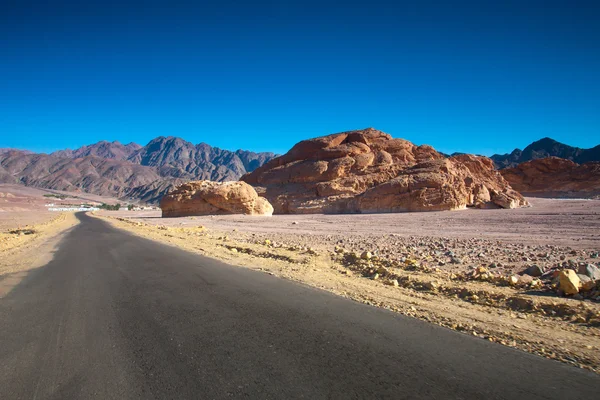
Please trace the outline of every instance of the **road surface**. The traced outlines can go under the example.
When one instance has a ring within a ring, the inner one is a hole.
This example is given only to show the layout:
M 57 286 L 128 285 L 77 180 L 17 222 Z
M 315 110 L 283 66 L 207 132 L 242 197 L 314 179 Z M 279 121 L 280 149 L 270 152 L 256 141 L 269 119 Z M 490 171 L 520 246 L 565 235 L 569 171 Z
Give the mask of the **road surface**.
M 600 378 L 595 374 L 416 320 L 337 297 L 331 294 L 251 270 L 229 266 L 217 261 L 131 235 L 93 217 L 79 213 L 81 223 L 65 235 L 51 262 L 31 273 L 0 302 L 0 399 L 299 399 L 593 399 L 600 395 Z

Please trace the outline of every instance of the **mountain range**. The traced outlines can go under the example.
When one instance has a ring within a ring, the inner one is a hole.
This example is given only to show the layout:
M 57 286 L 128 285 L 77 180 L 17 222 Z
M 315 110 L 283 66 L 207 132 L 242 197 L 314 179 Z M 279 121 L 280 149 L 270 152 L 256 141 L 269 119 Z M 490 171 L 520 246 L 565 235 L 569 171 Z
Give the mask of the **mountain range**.
M 168 191 L 178 184 L 192 180 L 230 181 L 239 179 L 245 174 L 253 171 L 277 156 L 273 153 L 267 152 L 257 153 L 243 150 L 231 151 L 213 147 L 205 143 L 194 144 L 177 137 L 161 137 L 154 138 L 145 147 L 135 143 L 123 144 L 117 141 L 111 142 L 103 141 L 73 150 L 61 150 L 48 154 L 4 148 L 0 148 L 0 183 L 15 183 L 55 190 L 80 191 L 126 199 L 136 199 L 150 203 L 156 203 Z M 548 138 L 544 138 L 530 144 L 522 150 L 516 149 L 509 154 L 496 154 L 490 157 L 498 169 L 511 168 L 528 161 L 550 157 L 559 157 L 580 164 L 592 161 L 600 161 L 600 145 L 589 149 L 573 147 Z
M 530 144 L 522 150 L 517 148 L 508 154 L 495 154 L 490 157 L 494 162 L 498 169 L 508 168 L 512 168 L 524 162 L 551 157 L 557 157 L 565 159 L 581 164 L 592 161 L 600 161 L 600 144 L 590 149 L 584 149 L 567 145 L 547 137 Z
M 257 153 L 243 150 L 231 151 L 221 149 L 202 143 L 196 145 L 176 137 L 157 137 L 144 146 L 133 143 L 124 145 L 116 141 L 112 142 L 103 141 L 73 150 L 62 150 L 49 154 L 36 154 L 18 150 L 4 149 L 0 154 L 0 183 L 20 183 L 25 185 L 59 190 L 88 192 L 100 195 L 139 199 L 146 202 L 156 202 L 166 192 L 176 185 L 185 181 L 203 179 L 217 181 L 236 180 L 275 157 L 274 153 Z

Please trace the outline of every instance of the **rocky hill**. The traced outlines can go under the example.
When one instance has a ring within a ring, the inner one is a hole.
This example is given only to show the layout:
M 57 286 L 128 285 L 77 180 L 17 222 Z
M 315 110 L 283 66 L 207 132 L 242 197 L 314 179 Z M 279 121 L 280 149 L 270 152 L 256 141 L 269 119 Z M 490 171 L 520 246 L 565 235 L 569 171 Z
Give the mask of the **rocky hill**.
M 109 142 L 103 141 L 73 150 L 63 150 L 48 154 L 37 154 L 9 149 L 0 152 L 0 182 L 9 183 L 18 183 L 42 188 L 73 191 L 81 191 L 114 197 L 139 199 L 148 202 L 158 202 L 163 195 L 175 186 L 186 181 L 208 179 L 215 181 L 225 181 L 236 180 L 274 157 L 274 153 L 257 153 L 241 150 L 235 152 L 212 147 L 204 143 L 196 145 L 174 137 L 158 137 L 144 146 L 131 143 L 124 145 L 118 142 Z
M 589 162 L 581 165 L 566 159 L 554 157 L 534 160 L 522 163 L 515 167 L 501 170 L 502 175 L 515 189 L 524 194 L 532 196 L 555 197 L 580 197 L 596 198 L 600 197 L 600 162 Z
M 191 180 L 204 180 L 221 181 L 236 180 L 244 174 L 253 170 L 267 161 L 275 157 L 275 153 L 256 153 L 242 150 L 238 150 L 234 152 L 213 147 L 205 143 L 195 145 L 182 139 L 174 137 L 158 137 L 131 155 L 128 161 L 142 165 L 156 167 L 161 171 L 161 175 Z
M 28 154 L 32 154 L 32 152 L 27 150 L 23 150 L 11 148 L 0 148 L 0 154 L 9 153 L 7 152 L 17 151 Z
M 127 162 L 93 156 L 89 156 L 73 159 L 56 157 L 48 154 L 28 154 L 15 151 L 0 154 L 0 182 L 5 183 L 20 183 L 28 186 L 74 192 L 85 192 L 105 196 L 112 196 L 120 198 L 136 198 L 151 202 L 157 202 L 162 195 L 180 181 L 173 179 L 166 179 L 160 176 L 154 168 L 134 164 Z
M 511 188 L 494 167 L 491 159 L 469 155 L 463 155 L 447 158 L 427 145 L 417 146 L 403 139 L 394 139 L 389 135 L 372 128 L 361 130 L 345 132 L 299 142 L 285 155 L 275 158 L 250 173 L 243 176 L 242 180 L 254 186 L 260 196 L 266 197 L 273 206 L 276 213 L 337 213 L 427 211 L 460 209 L 467 207 L 493 207 L 512 208 L 527 205 L 525 199 Z
M 57 151 L 50 154 L 53 156 L 65 158 L 80 158 L 88 156 L 94 156 L 107 159 L 112 159 L 124 161 L 128 159 L 131 155 L 142 147 L 134 142 L 124 145 L 117 141 L 110 142 L 106 141 L 101 141 L 91 145 L 81 147 L 75 150 L 66 149 Z
M 600 161 L 600 145 L 594 147 L 589 149 L 584 149 L 563 144 L 550 138 L 543 138 L 527 146 L 524 150 L 516 149 L 509 154 L 500 155 L 496 154 L 490 157 L 498 169 L 515 167 L 519 164 L 528 161 L 550 157 L 557 157 L 573 161 L 574 162 L 580 164 L 592 161 Z
M 233 151 L 225 150 L 202 143 L 195 145 L 180 138 L 170 136 L 166 137 L 161 136 L 151 140 L 145 147 L 132 143 L 124 145 L 116 141 L 112 142 L 103 141 L 74 150 L 63 150 L 52 153 L 52 156 L 64 158 L 78 158 L 88 156 L 95 156 L 108 159 L 114 159 L 157 168 L 161 176 L 193 180 L 201 180 L 206 179 L 217 181 L 237 180 L 244 174 L 253 170 L 267 161 L 275 157 L 274 153 L 265 152 L 258 153 L 242 150 Z

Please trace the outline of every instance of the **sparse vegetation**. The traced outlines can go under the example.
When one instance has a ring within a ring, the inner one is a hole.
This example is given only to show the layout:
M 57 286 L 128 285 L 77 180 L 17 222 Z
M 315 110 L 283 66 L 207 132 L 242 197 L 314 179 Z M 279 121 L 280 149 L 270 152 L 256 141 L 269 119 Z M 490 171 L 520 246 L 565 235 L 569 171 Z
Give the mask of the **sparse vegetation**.
M 113 205 L 104 203 L 102 205 L 98 206 L 101 210 L 102 209 L 110 211 L 117 211 L 121 208 L 121 204 L 119 203 Z
M 74 198 L 74 196 L 72 196 L 61 194 L 56 194 L 52 193 L 50 194 L 45 194 L 42 196 L 49 198 L 57 198 L 61 200 L 63 200 L 70 197 Z

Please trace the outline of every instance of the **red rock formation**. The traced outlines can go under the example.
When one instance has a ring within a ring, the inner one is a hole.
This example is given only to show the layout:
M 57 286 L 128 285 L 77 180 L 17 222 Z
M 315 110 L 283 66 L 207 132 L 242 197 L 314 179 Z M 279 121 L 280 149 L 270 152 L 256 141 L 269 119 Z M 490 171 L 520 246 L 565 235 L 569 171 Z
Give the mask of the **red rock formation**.
M 266 199 L 259 197 L 254 189 L 249 185 L 243 182 L 226 182 L 194 181 L 181 185 L 163 197 L 160 202 L 163 217 L 174 217 L 200 215 L 229 214 L 272 215 L 273 208 Z
M 285 155 L 275 158 L 253 172 L 243 176 L 242 180 L 252 185 L 273 204 L 276 213 L 334 213 L 425 211 L 461 209 L 468 206 L 513 208 L 528 204 L 523 197 L 512 189 L 494 168 L 492 161 L 487 158 L 463 155 L 447 159 L 428 145 L 417 146 L 403 139 L 393 139 L 389 134 L 371 128 L 363 130 L 345 132 L 303 141 L 297 144 Z
M 548 197 L 600 197 L 600 162 L 591 162 L 580 165 L 572 161 L 556 157 L 547 158 L 534 160 L 522 163 L 515 167 L 501 170 L 503 177 L 517 190 L 528 195 Z

